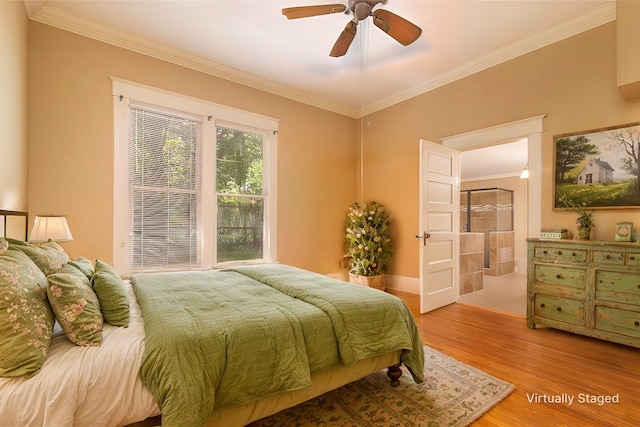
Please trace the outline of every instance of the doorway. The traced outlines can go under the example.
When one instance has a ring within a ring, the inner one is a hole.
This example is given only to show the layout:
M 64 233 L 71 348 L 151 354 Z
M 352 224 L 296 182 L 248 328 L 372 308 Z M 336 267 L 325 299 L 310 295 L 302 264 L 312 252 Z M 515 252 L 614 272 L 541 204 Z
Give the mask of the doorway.
M 518 238 L 526 247 L 526 238 L 539 237 L 541 218 L 540 200 L 541 196 L 541 147 L 544 115 L 532 118 L 441 139 L 443 145 L 456 149 L 462 153 L 469 151 L 490 147 L 502 149 L 507 147 L 510 142 L 526 139 L 527 145 L 527 163 L 518 167 L 528 167 L 529 177 L 526 181 L 526 210 L 516 217 L 524 218 L 524 232 Z M 517 262 L 517 272 L 500 277 L 488 277 L 483 292 L 476 292 L 458 297 L 459 302 L 477 305 L 505 312 L 511 312 L 518 315 L 526 315 L 526 250 L 523 259 Z
M 526 316 L 526 309 L 527 203 L 527 180 L 520 178 L 522 169 L 527 161 L 526 153 L 527 147 L 526 143 L 519 148 L 525 153 L 516 155 L 512 153 L 507 159 L 516 159 L 509 172 L 496 177 L 472 176 L 464 170 L 469 158 L 465 156 L 482 150 L 467 151 L 462 153 L 461 171 L 463 182 L 461 182 L 461 230 L 467 230 L 460 233 L 460 292 L 458 302 L 521 316 Z

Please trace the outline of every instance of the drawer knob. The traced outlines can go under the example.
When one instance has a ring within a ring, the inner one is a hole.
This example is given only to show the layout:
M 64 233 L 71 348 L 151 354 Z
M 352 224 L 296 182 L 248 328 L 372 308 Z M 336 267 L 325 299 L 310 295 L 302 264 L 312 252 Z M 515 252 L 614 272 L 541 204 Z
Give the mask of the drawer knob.
M 545 308 L 546 305 L 543 303 L 541 303 L 540 307 L 543 308 Z
M 606 259 L 608 260 L 612 258 L 611 257 L 610 255 L 606 255 Z
M 560 249 L 558 252 L 558 255 L 562 255 L 562 251 Z
M 556 276 L 557 279 L 561 279 L 562 277 L 562 275 L 558 273 Z
M 544 255 L 547 255 L 548 253 L 547 249 L 546 251 L 545 249 L 543 252 Z
M 560 312 L 562 311 L 562 307 L 557 307 L 557 311 Z
M 573 258 L 574 257 L 577 255 L 574 251 L 572 254 Z
M 635 256 L 630 256 L 630 260 L 634 261 L 635 260 Z
M 635 321 L 634 324 L 635 326 L 639 326 L 640 325 L 640 321 Z

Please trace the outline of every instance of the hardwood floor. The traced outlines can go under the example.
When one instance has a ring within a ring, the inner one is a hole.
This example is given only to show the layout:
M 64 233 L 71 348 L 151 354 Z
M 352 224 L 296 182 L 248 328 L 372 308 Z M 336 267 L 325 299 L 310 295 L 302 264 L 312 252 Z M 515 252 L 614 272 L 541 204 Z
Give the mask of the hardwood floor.
M 414 314 L 424 343 L 460 361 L 482 370 L 514 385 L 517 390 L 476 422 L 473 426 L 617 426 L 640 426 L 640 349 L 625 346 L 547 328 L 528 329 L 524 318 L 461 304 L 454 304 L 420 315 L 417 308 L 418 302 L 414 295 L 393 292 L 406 302 Z M 602 399 L 610 399 L 607 404 Z

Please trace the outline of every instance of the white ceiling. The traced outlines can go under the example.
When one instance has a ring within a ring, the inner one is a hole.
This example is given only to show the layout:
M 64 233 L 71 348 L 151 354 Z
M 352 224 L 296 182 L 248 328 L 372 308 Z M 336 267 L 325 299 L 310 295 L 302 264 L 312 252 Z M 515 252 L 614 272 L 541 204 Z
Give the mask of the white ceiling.
M 615 19 L 615 1 L 553 0 L 391 0 L 376 7 L 389 10 L 413 22 L 423 29 L 421 37 L 408 47 L 404 47 L 372 24 L 370 19 L 359 23 L 357 37 L 345 56 L 338 58 L 328 56 L 332 46 L 350 18 L 342 13 L 289 20 L 280 11 L 285 7 L 344 2 L 337 0 L 163 0 L 84 1 L 80 0 L 23 0 L 31 19 L 177 63 L 280 95 L 353 117 L 359 117 L 512 58 Z
M 461 179 L 465 181 L 469 180 L 501 178 L 519 176 L 528 162 L 528 141 L 526 138 L 514 142 L 492 146 L 461 152 L 460 156 L 461 168 Z
M 337 59 L 329 56 L 332 46 L 350 18 L 342 13 L 290 20 L 281 13 L 281 8 L 342 2 L 338 0 L 162 0 L 85 1 L 81 0 L 24 0 L 26 10 L 31 19 L 289 98 L 352 117 L 357 118 L 471 74 L 615 19 L 615 1 L 553 0 L 392 0 L 377 6 L 398 14 L 422 28 L 422 36 L 408 47 L 402 46 L 367 20 L 358 24 L 358 33 L 346 55 Z M 526 162 L 526 142 L 462 153 L 462 179 L 519 175 Z

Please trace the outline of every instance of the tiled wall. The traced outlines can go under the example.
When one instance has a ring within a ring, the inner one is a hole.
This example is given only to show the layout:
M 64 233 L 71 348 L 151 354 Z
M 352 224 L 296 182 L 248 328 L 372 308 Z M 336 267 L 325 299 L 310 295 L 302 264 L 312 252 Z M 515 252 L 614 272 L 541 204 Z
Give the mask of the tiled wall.
M 506 231 L 502 232 L 489 232 L 489 246 L 486 248 L 490 255 L 489 258 L 489 268 L 485 270 L 485 274 L 493 276 L 498 276 L 515 272 L 515 259 L 514 255 L 515 235 L 514 231 Z
M 484 261 L 484 233 L 460 233 L 460 295 L 467 293 L 483 289 Z
M 470 228 L 471 233 L 482 233 L 484 237 L 484 246 L 483 265 L 486 270 L 485 274 L 497 276 L 515 271 L 515 235 L 513 231 L 513 218 L 512 191 L 497 189 L 488 189 L 480 190 L 463 191 L 460 196 L 461 216 L 460 220 L 461 240 L 461 246 L 463 233 Z M 470 205 L 467 206 L 468 194 L 470 194 Z M 471 212 L 468 218 L 467 214 L 467 208 Z M 503 234 L 503 237 L 496 237 Z

